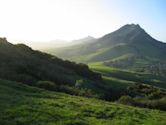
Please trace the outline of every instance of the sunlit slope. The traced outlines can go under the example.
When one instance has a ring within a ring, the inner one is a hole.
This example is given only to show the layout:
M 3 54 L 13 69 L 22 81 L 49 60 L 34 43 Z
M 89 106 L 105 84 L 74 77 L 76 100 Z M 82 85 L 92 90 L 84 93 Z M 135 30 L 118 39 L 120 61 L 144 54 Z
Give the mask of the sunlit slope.
M 93 125 L 91 124 L 100 125 L 106 125 L 110 124 L 117 125 L 117 124 L 122 125 L 127 125 L 131 124 L 140 125 L 142 124 L 147 125 L 165 125 L 166 123 L 165 116 L 166 118 L 166 113 L 158 110 L 153 110 L 137 108 L 132 107 L 104 101 L 93 99 L 74 96 L 70 96 L 66 94 L 54 92 L 51 92 L 31 87 L 19 83 L 2 80 L 0 80 L 0 125 L 16 125 L 21 124 L 27 125 L 31 124 L 32 125 Z
M 109 83 L 115 87 L 122 88 L 126 88 L 128 86 L 133 84 L 134 83 L 142 83 L 151 85 L 163 88 L 166 88 L 166 82 L 165 84 L 166 78 L 163 76 L 158 76 L 150 74 L 144 73 L 140 73 L 132 71 L 127 71 L 119 68 L 115 68 L 107 66 L 105 66 L 102 62 L 98 62 L 96 63 L 90 63 L 89 66 L 92 70 L 96 71 L 102 74 L 102 78 Z

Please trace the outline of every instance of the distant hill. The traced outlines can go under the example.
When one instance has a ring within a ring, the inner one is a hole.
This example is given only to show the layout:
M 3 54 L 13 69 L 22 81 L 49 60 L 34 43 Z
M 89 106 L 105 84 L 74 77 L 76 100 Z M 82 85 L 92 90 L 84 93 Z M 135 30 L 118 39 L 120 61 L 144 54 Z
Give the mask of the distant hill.
M 111 66 L 119 68 L 129 69 L 137 71 L 145 72 L 149 73 L 160 74 L 166 73 L 166 55 L 163 53 L 166 53 L 166 44 L 154 39 L 147 33 L 139 25 L 131 24 L 127 24 L 119 29 L 102 37 L 91 43 L 76 45 L 59 49 L 51 49 L 47 52 L 49 52 L 62 58 L 67 59 L 73 60 L 79 62 L 91 63 L 96 62 L 102 62 L 104 65 Z
M 21 40 L 13 40 L 10 42 L 17 44 L 22 44 L 23 43 L 32 48 L 36 50 L 42 50 L 43 51 L 44 50 L 56 48 L 70 46 L 71 44 L 70 43 L 72 42 L 63 40 L 57 39 L 56 40 L 44 41 L 35 41 Z
M 96 40 L 97 39 L 91 36 L 86 36 L 88 37 L 85 37 L 81 39 L 67 41 L 65 40 L 55 39 L 57 40 L 43 41 L 35 41 L 19 40 L 14 40 L 11 42 L 15 43 L 20 44 L 18 43 L 23 43 L 36 50 L 39 50 L 46 51 L 50 49 L 60 48 L 63 47 L 67 47 L 75 45 L 88 43 L 92 42 Z
M 75 40 L 74 39 L 71 43 L 72 45 L 83 44 L 92 43 L 96 41 L 97 39 L 91 36 L 87 36 L 87 37 L 81 39 Z

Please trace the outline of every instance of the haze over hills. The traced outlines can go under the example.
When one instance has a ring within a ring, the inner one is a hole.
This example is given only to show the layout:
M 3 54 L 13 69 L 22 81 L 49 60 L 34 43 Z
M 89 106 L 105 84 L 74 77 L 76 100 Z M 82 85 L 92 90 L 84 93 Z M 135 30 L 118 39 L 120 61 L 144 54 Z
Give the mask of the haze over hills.
M 22 44 L 23 43 L 27 45 L 36 50 L 40 50 L 45 51 L 49 49 L 61 48 L 62 47 L 67 47 L 75 45 L 82 44 L 86 43 L 93 42 L 97 39 L 91 36 L 86 36 L 88 37 L 80 38 L 82 39 L 70 40 L 70 41 L 58 39 L 54 40 L 46 41 L 35 41 L 19 40 L 12 40 L 11 39 L 12 43 L 18 44 Z
M 91 36 L 87 36 L 87 37 L 81 39 L 75 40 L 72 41 L 72 43 L 78 44 L 82 44 L 94 42 L 96 41 L 96 38 L 95 38 Z
M 142 70 L 149 71 L 151 67 L 158 67 L 158 65 L 160 65 L 159 69 L 162 69 L 166 67 L 165 63 L 166 59 L 166 55 L 163 53 L 166 53 L 166 44 L 154 39 L 142 28 L 137 24 L 138 25 L 132 24 L 127 24 L 119 29 L 102 37 L 98 39 L 94 42 L 81 45 L 76 45 L 68 47 L 66 47 L 58 49 L 51 49 L 47 51 L 58 56 L 62 58 L 73 60 L 79 62 L 91 63 L 96 62 L 101 62 L 107 65 L 115 67 L 125 68 L 138 70 Z
M 62 40 L 58 39 L 54 40 L 46 41 L 34 41 L 20 40 L 10 40 L 11 43 L 16 44 L 22 44 L 23 43 L 36 50 L 43 50 L 47 49 L 63 47 L 71 45 L 71 41 Z

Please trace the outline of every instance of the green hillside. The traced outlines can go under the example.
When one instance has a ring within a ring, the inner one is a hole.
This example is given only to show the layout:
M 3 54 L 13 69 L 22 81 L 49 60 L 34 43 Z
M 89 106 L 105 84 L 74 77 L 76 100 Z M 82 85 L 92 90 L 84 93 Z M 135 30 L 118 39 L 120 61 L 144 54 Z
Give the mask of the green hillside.
M 139 25 L 131 24 L 127 24 L 119 29 L 102 37 L 91 43 L 86 43 L 68 47 L 56 49 L 51 49 L 46 52 L 48 52 L 58 56 L 62 58 L 73 60 L 79 62 L 89 63 L 96 62 L 104 62 L 104 64 L 111 67 L 115 67 L 144 73 L 150 73 L 154 75 L 166 75 L 166 55 L 163 53 L 166 53 L 166 44 L 156 40 L 153 38 L 147 33 Z
M 74 62 L 63 60 L 52 55 L 47 54 L 39 51 L 36 51 L 27 46 L 23 44 L 17 44 L 15 45 L 10 43 L 4 38 L 0 38 L 0 78 L 20 82 L 33 86 L 41 87 L 52 91 L 60 91 L 74 95 L 81 95 L 99 97 L 104 95 L 102 94 L 104 94 L 108 93 L 108 89 L 107 91 L 102 84 L 103 82 L 100 74 L 95 72 L 91 71 L 87 65 L 83 64 L 78 64 Z
M 27 86 L 28 85 L 23 84 L 4 80 L 0 80 L 0 124 L 3 125 L 95 125 L 111 125 L 109 124 L 116 125 L 157 125 L 166 125 L 166 113 L 162 111 L 146 109 L 136 108 L 115 103 L 108 102 L 94 99 L 80 97 L 78 96 L 71 96 L 66 94 L 55 92 L 51 92 L 36 88 Z
M 81 64 L 76 64 L 76 63 L 65 60 L 63 60 L 54 56 L 50 55 L 46 53 L 41 53 L 43 52 L 33 50 L 29 47 L 23 44 L 20 44 L 14 45 L 8 42 L 6 39 L 0 38 L 0 77 L 3 78 L 22 82 L 27 83 L 25 82 L 34 83 L 40 80 L 45 80 L 57 82 L 64 84 L 65 83 L 74 84 L 77 79 L 82 79 L 80 78 L 88 79 L 93 81 L 94 80 L 101 79 L 99 74 L 95 73 L 89 69 L 87 65 Z
M 52 49 L 48 50 L 48 52 L 58 56 L 65 59 L 74 60 L 74 61 L 87 63 L 94 71 L 97 71 L 103 75 L 102 79 L 103 78 L 106 83 L 111 83 L 114 87 L 119 88 L 123 88 L 134 83 L 142 83 L 152 85 L 163 88 L 166 88 L 166 83 L 165 85 L 166 77 L 166 55 L 163 53 L 166 53 L 166 44 L 156 40 L 153 38 L 143 29 L 138 25 L 132 24 L 128 24 L 111 33 L 107 34 L 100 38 L 96 39 L 96 41 L 91 43 L 84 43 L 73 46 L 62 48 L 56 49 Z

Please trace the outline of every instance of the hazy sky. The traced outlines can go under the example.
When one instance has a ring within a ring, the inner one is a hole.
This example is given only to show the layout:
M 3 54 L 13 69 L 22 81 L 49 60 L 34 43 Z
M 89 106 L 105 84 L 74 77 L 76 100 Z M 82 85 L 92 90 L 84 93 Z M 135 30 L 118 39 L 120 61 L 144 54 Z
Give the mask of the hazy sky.
M 10 40 L 21 40 L 44 41 L 48 40 L 61 39 L 68 40 L 81 38 L 90 35 L 96 37 L 100 37 L 105 34 L 113 31 L 127 23 L 132 23 L 139 24 L 151 35 L 155 38 L 162 41 L 166 41 L 166 0 L 0 0 L 0 17 L 0 37 L 6 37 Z

